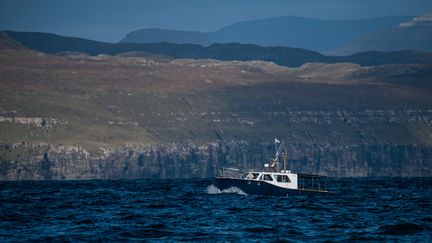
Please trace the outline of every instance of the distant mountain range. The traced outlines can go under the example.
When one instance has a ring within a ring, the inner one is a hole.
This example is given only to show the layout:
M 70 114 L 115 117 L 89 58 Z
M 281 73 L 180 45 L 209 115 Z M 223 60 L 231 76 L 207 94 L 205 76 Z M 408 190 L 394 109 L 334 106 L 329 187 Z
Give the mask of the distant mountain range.
M 319 20 L 296 17 L 282 17 L 237 23 L 212 33 L 208 34 L 211 40 L 220 43 L 236 42 L 241 43 L 250 43 L 265 46 L 285 46 L 302 48 L 320 51 L 332 50 L 351 40 L 371 32 L 384 29 L 395 26 L 412 18 L 409 16 L 395 16 L 393 17 L 386 17 L 357 20 Z
M 182 44 L 197 44 L 205 46 L 213 42 L 209 40 L 208 36 L 202 33 L 193 31 L 185 31 L 171 30 L 157 29 L 151 28 L 153 29 L 145 29 L 133 31 L 127 34 L 120 42 L 129 43 L 161 43 L 159 42 Z
M 33 49 L 48 53 L 71 52 L 82 52 L 92 55 L 106 54 L 113 55 L 129 52 L 144 52 L 176 58 L 207 59 L 225 60 L 229 61 L 234 60 L 244 61 L 257 60 L 270 61 L 283 66 L 297 67 L 309 62 L 334 63 L 349 62 L 358 64 L 364 66 L 371 66 L 389 64 L 406 64 L 411 63 L 432 64 L 432 54 L 427 52 L 413 51 L 383 52 L 368 52 L 360 53 L 349 56 L 326 56 L 318 52 L 304 49 L 284 47 L 264 47 L 248 44 L 213 44 L 207 47 L 190 44 L 150 43 L 145 44 L 129 43 L 106 43 L 71 37 L 66 37 L 47 33 L 19 32 L 6 31 L 5 33 L 11 38 L 25 46 Z
M 121 42 L 126 43 L 143 43 L 162 42 L 183 44 L 188 43 L 193 44 L 208 45 L 212 43 L 234 43 L 254 44 L 262 46 L 277 46 L 303 48 L 318 51 L 325 51 L 337 49 L 343 45 L 351 41 L 373 32 L 379 31 L 397 26 L 401 23 L 411 20 L 413 16 L 397 16 L 376 18 L 357 20 L 320 20 L 297 17 L 286 16 L 260 20 L 240 22 L 228 26 L 214 32 L 203 33 L 195 32 L 171 30 L 151 29 L 146 29 L 134 31 L 128 34 Z
M 392 51 L 414 49 L 421 50 L 432 51 L 432 13 L 415 18 L 410 21 L 402 23 L 395 27 L 371 33 L 368 34 L 355 39 L 345 45 L 341 48 L 331 53 L 334 54 L 350 54 L 370 50 Z

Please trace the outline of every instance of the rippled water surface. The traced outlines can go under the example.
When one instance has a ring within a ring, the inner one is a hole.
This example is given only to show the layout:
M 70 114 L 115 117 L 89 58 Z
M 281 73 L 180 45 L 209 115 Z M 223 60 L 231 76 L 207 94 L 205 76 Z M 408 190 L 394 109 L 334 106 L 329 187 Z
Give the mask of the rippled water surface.
M 202 241 L 254 241 L 286 240 L 291 241 L 321 241 L 326 240 L 337 241 L 358 240 L 381 241 L 432 241 L 432 179 L 330 179 L 329 183 L 337 195 L 326 197 L 270 197 L 243 195 L 234 189 L 223 193 L 213 186 L 211 180 L 145 180 L 123 181 L 54 181 L 32 182 L 0 182 L 0 241 L 56 240 L 60 241 L 69 240 L 134 240 L 173 241 L 181 240 Z

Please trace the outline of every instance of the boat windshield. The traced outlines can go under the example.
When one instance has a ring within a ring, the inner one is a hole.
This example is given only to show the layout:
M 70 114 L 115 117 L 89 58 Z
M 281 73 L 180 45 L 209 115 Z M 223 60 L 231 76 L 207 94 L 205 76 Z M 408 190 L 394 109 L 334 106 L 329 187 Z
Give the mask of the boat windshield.
M 291 182 L 288 176 L 284 175 L 277 175 L 277 178 L 276 179 L 278 182 L 289 183 Z
M 242 179 L 250 179 L 248 180 L 252 179 L 256 179 L 258 177 L 259 173 L 245 173 L 239 178 Z
M 273 181 L 273 179 L 271 175 L 269 174 L 264 174 L 263 176 L 263 180 L 269 181 Z

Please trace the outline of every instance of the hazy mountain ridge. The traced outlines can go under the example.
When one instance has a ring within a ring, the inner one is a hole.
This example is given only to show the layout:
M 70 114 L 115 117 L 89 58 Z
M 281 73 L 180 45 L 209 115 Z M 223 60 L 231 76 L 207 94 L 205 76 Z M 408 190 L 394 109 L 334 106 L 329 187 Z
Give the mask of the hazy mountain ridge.
M 172 59 L 156 56 L 105 55 L 91 56 L 68 52 L 57 56 L 26 49 L 9 49 L 0 50 L 0 178 L 9 180 L 30 179 L 94 179 L 203 177 L 212 176 L 220 166 L 239 167 L 245 169 L 260 168 L 272 153 L 273 146 L 269 143 L 276 137 L 286 137 L 288 142 L 289 160 L 291 170 L 335 176 L 427 176 L 432 174 L 431 151 L 432 103 L 430 75 L 431 66 L 419 64 L 366 67 L 348 63 L 332 64 L 307 64 L 297 68 L 288 68 L 268 62 L 256 61 L 249 62 L 182 59 Z
M 376 51 L 392 51 L 413 50 L 432 51 L 432 14 L 429 13 L 418 17 L 406 16 L 396 16 L 357 20 L 319 20 L 297 17 L 280 17 L 251 21 L 246 21 L 233 24 L 214 32 L 204 33 L 195 33 L 195 38 L 189 38 L 190 42 L 205 45 L 213 43 L 234 43 L 253 44 L 265 47 L 275 46 L 301 48 L 317 51 L 327 54 L 336 55 L 350 55 L 361 52 Z M 152 39 L 151 42 L 160 42 L 187 43 L 179 40 L 179 36 L 191 36 L 189 32 L 172 31 L 172 39 L 166 38 Z M 122 41 L 129 42 L 150 42 L 146 37 L 157 35 L 153 29 L 137 31 L 142 38 L 129 39 L 127 37 Z M 167 29 L 165 32 L 170 33 Z
M 180 44 L 196 44 L 204 46 L 211 44 L 211 42 L 205 34 L 199 32 L 193 31 L 186 31 L 172 30 L 158 29 L 152 28 L 150 29 L 144 29 L 133 31 L 127 34 L 120 42 L 121 43 L 160 43 L 162 42 Z
M 347 42 L 368 33 L 396 26 L 400 23 L 412 18 L 408 16 L 392 16 L 390 17 L 384 17 L 368 19 L 354 20 L 319 20 L 297 17 L 281 17 L 252 21 L 247 21 L 234 24 L 223 28 L 215 32 L 209 34 L 210 39 L 215 42 L 224 43 L 230 42 L 249 43 L 256 44 L 262 46 L 285 46 L 301 48 L 319 51 L 326 51 L 335 49 Z
M 234 43 L 253 44 L 266 47 L 275 46 L 301 48 L 317 51 L 326 51 L 340 48 L 343 44 L 369 33 L 397 26 L 402 22 L 406 22 L 414 17 L 408 16 L 394 16 L 355 20 L 321 20 L 298 17 L 286 16 L 257 20 L 240 22 L 224 27 L 219 30 L 214 32 L 202 33 L 183 31 L 147 29 L 134 31 L 128 34 L 121 42 L 140 43 L 160 42 L 177 43 L 185 43 L 207 45 L 214 43 Z
M 350 54 L 367 50 L 395 51 L 404 50 L 417 50 L 432 51 L 432 13 L 423 15 L 406 22 L 401 23 L 397 26 L 385 30 L 373 32 L 355 39 L 338 49 L 332 52 L 334 54 Z
M 428 64 L 432 64 L 432 54 L 427 52 L 411 51 L 387 52 L 369 52 L 359 53 L 349 56 L 326 56 L 314 51 L 296 48 L 280 47 L 264 47 L 248 44 L 215 44 L 205 47 L 199 45 L 185 44 L 155 43 L 142 44 L 130 43 L 106 43 L 93 41 L 79 38 L 65 37 L 46 33 L 16 32 L 6 31 L 7 35 L 23 45 L 33 49 L 49 53 L 55 53 L 72 51 L 75 52 L 83 52 L 92 55 L 107 54 L 112 55 L 129 52 L 145 52 L 163 55 L 175 58 L 209 59 L 226 60 L 228 61 L 233 60 L 245 61 L 260 60 L 273 62 L 279 65 L 297 67 L 310 62 L 334 63 L 347 62 L 355 63 L 364 66 L 369 66 L 391 64 L 406 64 L 411 63 Z

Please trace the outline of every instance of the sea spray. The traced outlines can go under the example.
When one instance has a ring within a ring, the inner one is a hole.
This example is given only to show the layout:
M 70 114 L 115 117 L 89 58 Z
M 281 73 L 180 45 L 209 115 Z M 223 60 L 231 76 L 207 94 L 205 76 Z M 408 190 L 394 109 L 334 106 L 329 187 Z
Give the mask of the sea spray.
M 248 195 L 240 189 L 236 187 L 232 187 L 225 189 L 221 191 L 219 188 L 212 184 L 206 188 L 206 192 L 209 194 L 216 194 L 227 193 L 243 195 Z

